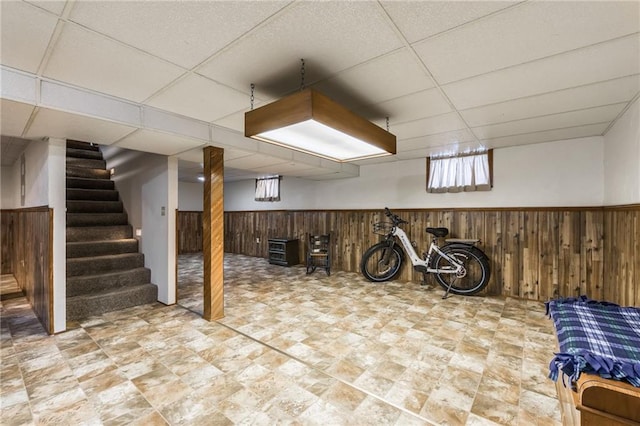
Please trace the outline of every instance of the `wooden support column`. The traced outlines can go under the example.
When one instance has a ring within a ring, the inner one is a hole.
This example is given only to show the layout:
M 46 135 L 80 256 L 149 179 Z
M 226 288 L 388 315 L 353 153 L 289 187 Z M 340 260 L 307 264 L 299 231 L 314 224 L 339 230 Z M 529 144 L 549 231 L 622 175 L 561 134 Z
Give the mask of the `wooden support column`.
M 205 147 L 203 151 L 204 155 L 204 171 L 203 228 L 203 259 L 204 267 L 203 318 L 210 321 L 224 318 L 224 284 L 223 269 L 224 247 L 224 213 L 223 190 L 223 149 L 214 147 Z

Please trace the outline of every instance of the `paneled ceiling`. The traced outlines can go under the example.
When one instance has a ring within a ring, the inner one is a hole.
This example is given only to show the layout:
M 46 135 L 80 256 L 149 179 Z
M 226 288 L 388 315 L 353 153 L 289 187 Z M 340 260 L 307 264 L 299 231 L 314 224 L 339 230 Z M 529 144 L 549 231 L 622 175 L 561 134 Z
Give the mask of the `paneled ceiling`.
M 2 124 L 3 146 L 9 137 L 32 139 L 50 136 L 85 140 L 130 149 L 179 156 L 183 179 L 193 178 L 199 171 L 202 147 L 209 145 L 224 147 L 227 180 L 276 173 L 310 179 L 329 179 L 358 175 L 358 165 L 421 158 L 431 154 L 481 148 L 494 148 L 605 134 L 640 93 L 640 1 L 525 1 L 521 2 L 463 1 L 26 1 L 1 1 Z M 304 82 L 384 128 L 388 116 L 391 130 L 398 138 L 398 152 L 396 156 L 347 164 L 334 163 L 243 138 L 243 118 L 250 105 L 250 84 L 255 82 L 257 107 L 301 88 L 300 58 L 305 60 Z

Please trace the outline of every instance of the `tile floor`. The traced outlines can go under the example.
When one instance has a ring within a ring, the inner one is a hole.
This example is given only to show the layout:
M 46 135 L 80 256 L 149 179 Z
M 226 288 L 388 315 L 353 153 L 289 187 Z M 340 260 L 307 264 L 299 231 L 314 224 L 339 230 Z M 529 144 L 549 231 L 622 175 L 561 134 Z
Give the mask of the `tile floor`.
M 439 425 L 560 425 L 560 415 L 553 382 L 545 377 L 555 344 L 551 321 L 545 317 L 542 303 L 496 298 L 455 296 L 443 301 L 441 289 L 400 282 L 373 285 L 357 274 L 334 271 L 329 278 L 321 270 L 307 276 L 303 267 L 288 268 L 270 265 L 265 260 L 236 255 L 225 255 L 225 318 L 215 323 L 201 319 L 202 272 L 200 255 L 182 255 L 179 264 L 180 307 L 152 304 L 93 317 L 56 336 L 47 336 L 23 297 L 1 302 L 0 424 L 7 425 L 35 424 L 140 425 L 186 424 L 191 425 L 265 424 L 334 425 Z

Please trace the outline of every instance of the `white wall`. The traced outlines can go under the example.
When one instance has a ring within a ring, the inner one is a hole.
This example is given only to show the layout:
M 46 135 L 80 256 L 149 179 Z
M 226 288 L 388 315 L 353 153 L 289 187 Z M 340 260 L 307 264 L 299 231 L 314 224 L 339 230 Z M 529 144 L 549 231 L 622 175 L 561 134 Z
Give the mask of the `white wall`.
M 8 166 L 2 167 L 1 176 L 2 181 L 1 186 L 2 194 L 1 199 L 2 201 L 1 208 L 6 209 L 14 209 L 44 206 L 48 205 L 48 191 L 49 173 L 48 169 L 49 147 L 48 142 L 39 140 L 29 143 L 23 153 L 25 157 L 25 201 L 23 205 L 21 202 L 21 195 L 20 156 L 12 166 Z
M 595 206 L 602 206 L 604 198 L 603 141 L 602 136 L 576 139 L 498 149 L 494 149 L 494 186 L 492 191 L 448 194 L 431 194 L 426 192 L 426 159 L 408 160 L 360 167 L 360 177 L 328 181 L 313 181 L 284 177 L 281 184 L 281 202 L 254 202 L 254 180 L 249 180 L 225 183 L 225 211 L 299 209 L 380 209 L 385 206 L 393 208 L 437 208 Z
M 607 133 L 604 137 L 604 184 L 605 190 L 604 205 L 618 205 L 640 203 L 640 97 L 634 103 Z
M 178 185 L 178 208 L 182 211 L 203 211 L 203 193 L 204 187 L 203 183 L 179 182 Z
M 129 221 L 134 229 L 141 229 L 140 250 L 145 256 L 145 266 L 151 269 L 151 281 L 158 286 L 158 301 L 167 304 L 176 304 L 175 293 L 176 288 L 175 271 L 175 211 L 178 207 L 177 182 L 177 159 L 160 155 L 125 150 L 115 147 L 103 147 L 103 153 L 109 169 L 115 168 L 114 181 L 129 217 Z
M 48 204 L 53 210 L 53 303 L 54 308 L 53 331 L 57 333 L 66 330 L 66 140 L 50 138 L 48 145 L 48 177 L 47 192 Z

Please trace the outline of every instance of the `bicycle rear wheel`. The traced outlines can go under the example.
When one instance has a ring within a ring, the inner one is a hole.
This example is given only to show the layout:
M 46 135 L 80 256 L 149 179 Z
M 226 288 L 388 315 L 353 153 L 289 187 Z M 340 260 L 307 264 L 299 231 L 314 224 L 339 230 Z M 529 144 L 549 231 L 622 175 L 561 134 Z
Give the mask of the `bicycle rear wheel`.
M 399 274 L 403 260 L 403 254 L 399 247 L 395 246 L 390 246 L 389 242 L 381 242 L 369 248 L 364 254 L 361 261 L 361 272 L 369 281 L 376 282 L 381 282 L 390 280 L 394 278 Z
M 458 274 L 454 273 L 435 273 L 438 282 L 445 290 L 451 286 L 450 292 L 459 295 L 472 295 L 481 291 L 488 285 L 490 274 L 489 260 L 484 252 L 475 246 L 455 244 L 450 244 L 442 247 L 441 250 L 448 256 L 453 258 L 458 262 L 462 264 L 465 269 Z M 447 259 L 439 254 L 433 261 L 432 267 L 436 269 L 456 269 Z

